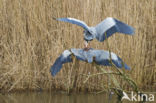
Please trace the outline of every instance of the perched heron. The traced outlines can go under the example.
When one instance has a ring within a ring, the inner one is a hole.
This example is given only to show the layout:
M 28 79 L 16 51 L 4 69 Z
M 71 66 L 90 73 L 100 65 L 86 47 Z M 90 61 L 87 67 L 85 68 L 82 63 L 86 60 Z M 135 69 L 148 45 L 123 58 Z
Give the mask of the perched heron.
M 65 63 L 72 62 L 72 55 L 76 57 L 76 59 L 90 63 L 96 62 L 95 63 L 98 65 L 108 66 L 112 66 L 112 64 L 110 62 L 110 53 L 111 55 L 111 59 L 114 65 L 115 65 L 119 68 L 120 68 L 124 67 L 125 69 L 130 70 L 130 67 L 122 61 L 123 60 L 114 53 L 113 52 L 109 53 L 109 51 L 100 50 L 96 50 L 92 48 L 91 48 L 87 51 L 86 51 L 83 49 L 78 49 L 72 48 L 74 49 L 66 50 L 57 58 L 50 71 L 51 71 L 52 76 L 54 76 L 59 72 L 62 67 L 63 64 Z
M 134 33 L 134 28 L 114 18 L 110 17 L 107 18 L 100 23 L 95 26 L 91 27 L 90 27 L 84 22 L 80 20 L 73 18 L 54 18 L 55 20 L 67 22 L 74 24 L 75 24 L 84 28 L 84 39 L 86 43 L 85 44 L 86 47 L 88 47 L 88 41 L 90 41 L 94 39 L 95 37 L 98 41 L 102 42 L 107 38 L 111 36 L 112 35 L 117 32 L 120 33 L 131 35 L 135 34 Z

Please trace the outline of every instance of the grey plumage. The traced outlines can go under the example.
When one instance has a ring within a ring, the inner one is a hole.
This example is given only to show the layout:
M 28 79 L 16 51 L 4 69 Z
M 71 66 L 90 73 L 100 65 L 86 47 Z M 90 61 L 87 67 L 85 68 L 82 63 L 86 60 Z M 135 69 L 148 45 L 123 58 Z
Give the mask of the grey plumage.
M 84 61 L 89 63 L 93 63 L 94 62 L 98 65 L 108 66 L 112 66 L 112 65 L 109 60 L 110 60 L 109 53 L 109 51 L 99 50 L 92 49 L 92 48 L 87 51 L 86 51 L 83 49 L 76 49 L 72 48 L 74 49 L 66 50 L 57 58 L 55 62 L 51 68 L 51 73 L 54 77 L 57 73 L 58 72 L 59 72 L 62 67 L 63 64 L 65 63 L 72 62 L 72 56 L 70 55 L 74 55 L 78 60 Z M 123 63 L 123 62 L 120 57 L 118 57 L 115 53 L 111 52 L 111 58 L 113 63 L 119 68 L 125 67 L 124 68 L 129 70 L 130 68 L 127 64 Z
M 134 28 L 114 18 L 110 17 L 107 18 L 100 23 L 95 26 L 91 27 L 87 26 L 88 25 L 84 22 L 80 20 L 72 18 L 58 18 L 55 20 L 67 22 L 74 24 L 75 24 L 84 28 L 84 38 L 86 41 L 90 41 L 94 39 L 95 38 L 99 41 L 101 42 L 105 40 L 106 39 L 105 34 L 106 32 L 107 38 L 114 34 L 114 33 L 119 32 L 117 33 L 122 33 L 130 35 L 133 35 L 134 33 Z

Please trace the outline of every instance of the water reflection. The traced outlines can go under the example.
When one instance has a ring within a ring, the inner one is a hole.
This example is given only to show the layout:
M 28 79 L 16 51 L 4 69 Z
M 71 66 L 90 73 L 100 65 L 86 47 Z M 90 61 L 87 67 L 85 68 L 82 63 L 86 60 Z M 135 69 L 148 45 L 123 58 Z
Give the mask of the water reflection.
M 25 92 L 21 93 L 16 93 L 6 94 L 4 95 L 0 94 L 0 103 L 116 103 L 117 99 L 116 101 L 116 95 L 115 97 L 113 94 L 112 99 L 110 102 L 108 99 L 109 98 L 107 94 L 97 94 L 99 95 L 91 94 L 72 94 L 68 96 L 67 94 L 62 93 L 58 93 L 42 92 Z

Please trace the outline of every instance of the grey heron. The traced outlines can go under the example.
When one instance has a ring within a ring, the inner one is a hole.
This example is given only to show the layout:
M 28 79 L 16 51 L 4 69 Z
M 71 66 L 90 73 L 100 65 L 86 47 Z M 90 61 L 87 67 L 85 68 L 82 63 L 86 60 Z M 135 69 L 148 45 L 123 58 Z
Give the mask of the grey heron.
M 88 41 L 90 41 L 94 39 L 95 37 L 98 41 L 102 42 L 107 38 L 111 36 L 112 35 L 117 32 L 120 33 L 131 35 L 135 34 L 134 33 L 134 28 L 114 18 L 110 17 L 107 18 L 95 26 L 90 27 L 84 22 L 80 20 L 73 18 L 54 18 L 54 19 L 59 21 L 68 22 L 74 24 L 75 24 L 84 28 L 84 40 L 86 41 L 85 45 L 86 43 L 86 48 L 88 44 Z
M 76 57 L 76 59 L 81 60 L 79 61 L 84 61 L 89 63 L 93 63 L 94 62 L 98 65 L 108 66 L 112 66 L 112 64 L 110 62 L 110 55 L 111 53 L 111 58 L 114 65 L 115 65 L 119 68 L 123 68 L 123 67 L 128 70 L 130 70 L 130 67 L 122 61 L 122 59 L 115 54 L 115 53 L 103 50 L 96 50 L 92 48 L 91 48 L 87 51 L 83 49 L 78 49 L 72 48 L 74 49 L 66 50 L 57 58 L 55 62 L 51 67 L 50 71 L 51 71 L 52 76 L 54 76 L 59 72 L 62 67 L 63 64 L 65 63 L 72 62 L 72 55 Z

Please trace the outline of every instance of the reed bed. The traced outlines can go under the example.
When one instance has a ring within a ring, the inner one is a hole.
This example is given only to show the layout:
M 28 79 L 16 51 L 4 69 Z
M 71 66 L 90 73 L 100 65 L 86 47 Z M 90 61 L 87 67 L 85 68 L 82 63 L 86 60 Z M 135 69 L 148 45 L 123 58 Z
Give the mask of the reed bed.
M 66 49 L 73 48 L 84 48 L 83 39 L 83 35 L 82 28 L 77 26 L 66 23 L 56 21 L 51 18 L 56 17 L 73 17 L 85 21 L 88 25 L 93 26 L 100 22 L 107 17 L 113 17 L 125 22 L 135 28 L 135 36 L 128 36 L 120 34 L 116 34 L 109 38 L 108 40 L 111 51 L 118 55 L 132 68 L 131 71 L 125 71 L 137 84 L 141 88 L 156 88 L 156 35 L 155 37 L 156 29 L 156 0 L 0 0 L 0 90 L 10 91 L 17 90 L 29 90 L 44 89 L 49 90 L 53 89 L 60 90 L 65 90 L 68 88 L 72 88 L 77 91 L 86 91 L 101 90 L 103 85 L 107 80 L 106 76 L 100 75 L 90 79 L 84 84 L 85 77 L 80 74 L 91 74 L 100 72 L 96 68 L 96 67 L 90 64 L 85 63 L 74 60 L 74 62 L 69 64 L 65 64 L 62 69 L 57 75 L 56 77 L 52 77 L 50 73 L 50 68 L 53 63 L 58 56 Z M 96 39 L 90 43 L 91 47 L 97 49 L 101 49 L 108 50 L 106 43 L 107 42 L 99 43 Z M 105 67 L 107 70 L 111 67 Z M 124 82 L 122 85 L 125 86 Z

